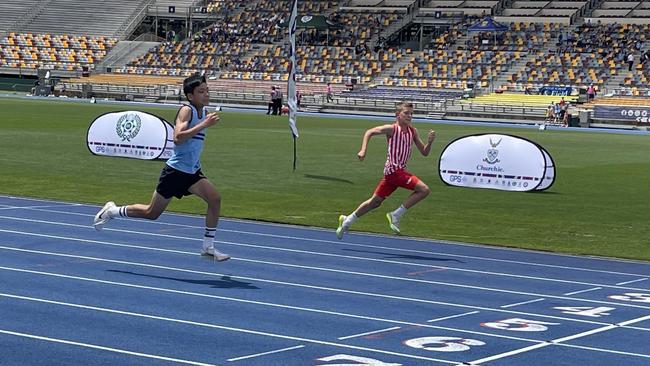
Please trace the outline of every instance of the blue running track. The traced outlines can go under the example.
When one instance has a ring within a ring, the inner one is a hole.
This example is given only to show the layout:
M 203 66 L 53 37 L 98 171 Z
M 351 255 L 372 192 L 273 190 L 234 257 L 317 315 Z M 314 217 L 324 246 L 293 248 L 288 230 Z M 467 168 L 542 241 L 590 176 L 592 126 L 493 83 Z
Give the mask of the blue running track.
M 157 221 L 115 219 L 99 233 L 90 226 L 98 206 L 0 196 L 0 365 L 20 366 L 43 365 L 250 365 L 258 366 L 351 365 L 383 366 L 422 365 L 558 366 L 563 365 L 650 366 L 650 263 L 562 255 L 388 236 L 351 233 L 339 241 L 331 230 L 222 219 L 217 235 L 220 249 L 234 258 L 220 264 L 199 255 L 204 220 L 198 216 L 165 214 Z

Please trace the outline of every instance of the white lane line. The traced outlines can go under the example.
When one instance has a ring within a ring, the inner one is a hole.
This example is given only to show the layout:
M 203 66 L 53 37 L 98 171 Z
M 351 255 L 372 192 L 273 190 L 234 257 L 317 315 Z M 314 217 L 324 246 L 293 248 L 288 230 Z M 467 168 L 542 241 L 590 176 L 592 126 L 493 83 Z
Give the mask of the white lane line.
M 479 290 L 534 296 L 544 296 L 554 298 L 567 299 L 551 295 L 532 293 L 477 286 L 456 284 L 448 282 L 444 282 L 401 277 L 385 276 L 359 272 L 337 270 L 319 267 L 303 266 L 274 262 L 255 260 L 238 257 L 237 260 L 255 263 L 306 269 L 344 273 L 348 274 L 370 276 L 391 279 L 398 279 L 402 281 L 407 281 L 474 289 Z M 173 252 L 180 252 L 178 251 L 161 249 L 142 246 L 122 244 L 114 244 L 96 241 L 73 238 L 64 236 L 50 235 L 23 231 L 0 229 L 0 232 L 5 232 L 22 235 L 27 235 L 57 239 L 91 242 L 100 244 L 136 248 L 140 249 Z M 343 257 L 351 259 L 369 261 L 389 262 L 396 263 L 395 261 L 390 261 L 347 256 L 315 252 L 311 252 L 294 249 L 279 248 L 225 241 L 220 240 L 219 243 L 238 246 L 260 248 L 325 256 Z M 107 228 L 103 230 L 150 236 L 195 241 L 201 241 L 201 239 L 165 234 L 140 232 L 138 231 L 111 229 Z M 553 280 L 555 281 L 594 286 L 613 288 L 625 290 L 644 291 L 646 289 L 636 288 L 611 286 L 580 282 L 559 280 Z M 77 227 L 88 229 L 92 229 L 87 226 L 73 224 L 59 223 L 54 223 L 57 225 Z M 416 264 L 405 262 L 397 263 L 412 266 L 419 266 Z M 583 301 L 599 302 L 595 300 L 579 299 Z M 490 273 L 482 271 L 472 271 L 483 274 Z M 524 277 L 526 276 L 506 275 L 509 277 Z M 40 220 L 20 219 L 27 221 L 35 221 L 40 222 Z M 433 267 L 428 265 L 420 265 L 429 268 Z
M 617 283 L 616 285 L 620 286 L 621 285 L 625 285 L 629 284 L 644 281 L 649 279 L 647 278 L 642 278 L 640 279 L 633 280 Z
M 84 256 L 25 249 L 4 246 L 0 246 L 1 249 L 29 253 L 33 253 L 41 255 L 48 255 L 64 257 L 124 264 L 177 271 L 214 275 L 214 273 L 189 270 L 173 267 L 133 262 L 115 260 Z M 362 294 L 368 294 L 363 292 L 349 290 L 335 289 L 327 287 L 309 285 L 290 282 L 277 281 L 258 278 L 239 276 L 234 278 L 272 283 L 291 286 L 304 287 L 315 289 L 323 289 L 327 291 L 331 291 Z M 442 304 L 451 304 L 451 306 L 462 307 L 476 309 L 484 309 L 486 308 L 476 306 L 437 302 L 435 301 L 388 295 L 374 294 L 370 296 L 380 296 L 388 298 L 403 299 L 409 299 L 413 301 Z M 606 302 L 605 303 L 619 306 L 623 306 L 646 309 L 646 307 L 638 305 L 620 303 Z M 174 251 L 170 250 L 163 250 L 166 252 L 173 252 L 181 254 L 192 255 L 196 256 L 198 254 L 191 252 Z M 599 303 L 601 302 L 591 300 L 567 298 L 557 297 L 564 299 L 575 300 L 585 302 L 594 302 Z M 147 249 L 157 251 L 161 251 L 161 249 L 144 247 L 141 249 Z M 125 246 L 122 244 L 107 244 L 110 245 Z M 216 274 L 224 277 L 227 274 Z M 83 239 L 80 241 L 88 242 L 88 240 Z M 71 238 L 68 240 L 77 240 L 79 239 Z
M 391 331 L 401 329 L 401 327 L 397 326 L 393 327 L 371 331 L 363 333 L 356 334 L 348 336 L 340 337 L 337 339 L 342 340 L 349 339 L 353 338 L 358 337 L 375 334 Z
M 310 251 L 295 249 L 243 243 L 218 240 L 219 243 L 230 245 L 271 250 L 305 254 L 374 262 L 395 264 L 416 267 L 431 268 L 444 270 L 491 275 L 512 278 L 536 280 L 540 281 L 603 287 L 628 290 L 643 290 L 645 289 L 623 287 L 606 284 L 601 284 L 559 279 L 496 272 L 480 270 L 476 270 L 444 266 L 423 264 L 393 260 L 371 258 L 337 254 Z M 161 237 L 186 240 L 199 241 L 203 240 L 195 237 L 190 237 L 166 234 L 120 229 L 106 228 L 103 230 L 108 231 L 140 235 Z M 89 225 L 85 225 L 73 224 L 62 222 L 5 216 L 0 216 L 0 219 L 9 219 L 19 221 L 80 228 L 87 230 L 95 230 Z M 30 233 L 22 231 L 0 230 L 1 231 L 29 235 Z
M 546 300 L 545 298 L 538 298 L 540 299 L 535 299 L 527 301 L 510 304 L 501 306 L 499 307 L 503 308 L 509 308 L 521 305 L 533 303 L 541 301 Z
M 478 311 L 472 311 L 464 313 L 455 315 L 427 320 L 428 323 L 435 322 L 456 318 L 468 315 L 476 314 L 480 312 Z
M 405 240 L 428 244 L 432 243 L 465 247 L 472 247 L 500 252 L 534 253 L 539 255 L 539 251 L 518 248 L 500 247 L 489 247 L 484 245 L 444 240 L 409 237 Z M 494 258 L 420 251 L 403 249 L 407 251 L 445 255 L 475 259 L 496 261 L 529 265 L 576 270 L 637 276 L 647 276 L 638 274 L 605 271 L 586 268 L 552 265 L 530 262 L 505 260 Z M 308 229 L 303 226 L 282 223 L 278 223 L 232 218 L 223 218 L 224 221 L 254 226 L 285 228 L 322 232 L 332 232 L 332 229 L 313 227 Z M 330 240 L 315 239 L 310 237 L 300 237 L 279 235 L 245 231 L 227 230 L 232 232 L 308 241 L 326 242 L 326 243 L 364 246 L 376 248 L 399 250 L 397 248 L 381 247 Z M 542 253 L 546 256 L 598 261 L 640 264 L 647 264 L 643 261 L 618 258 L 591 256 L 586 256 L 557 253 Z M 73 204 L 99 210 L 102 204 L 90 204 L 52 200 L 48 199 L 0 195 L 0 198 L 21 199 L 42 202 L 49 202 Z M 203 229 L 205 226 L 195 226 L 183 224 L 170 223 L 160 220 L 156 221 L 142 221 L 149 224 L 158 225 L 172 225 Z M 193 214 L 179 213 L 168 211 L 164 216 L 175 216 L 184 218 L 203 219 L 199 214 Z M 394 236 L 371 233 L 351 233 L 351 235 L 394 239 Z M 59 213 L 79 215 L 90 217 L 95 215 L 60 211 Z
M 302 345 L 298 345 L 298 346 L 289 347 L 281 349 L 266 352 L 260 353 L 244 356 L 233 358 L 226 360 L 229 362 L 233 362 L 257 357 L 262 356 L 278 353 L 284 352 L 297 349 L 303 348 L 306 346 Z
M 650 315 L 642 317 L 618 323 L 619 324 L 610 325 L 569 336 L 555 339 L 541 344 L 529 346 L 519 349 L 479 359 L 468 363 L 470 365 L 478 365 L 487 362 L 531 351 L 532 350 L 552 345 L 596 351 L 608 353 L 622 354 L 646 358 L 650 358 L 650 355 L 645 354 L 631 353 L 585 346 L 563 344 L 562 342 L 568 341 L 611 330 L 617 328 L 644 321 L 650 319 Z
M 559 269 L 589 272 L 620 275 L 637 277 L 641 276 L 645 277 L 647 274 L 628 273 L 624 272 L 600 270 L 587 268 L 564 266 L 522 261 L 518 261 L 503 259 L 438 252 L 411 249 L 397 248 L 364 244 L 352 243 L 345 241 L 339 241 L 319 239 L 312 238 L 262 233 L 241 230 L 221 229 L 220 227 L 220 231 L 293 240 L 299 240 L 305 242 L 311 242 L 335 244 L 339 246 L 359 247 L 375 249 L 390 250 L 401 252 L 446 256 L 451 257 L 508 263 Z M 590 259 L 588 260 L 619 262 L 626 263 L 645 264 L 638 261 L 634 261 L 615 258 L 584 257 L 554 253 L 545 253 L 545 255 L 579 259 L 580 260 Z M 303 227 L 299 227 L 286 224 L 279 224 L 247 221 L 234 219 L 224 219 L 224 221 L 241 222 L 250 225 L 269 226 L 283 228 L 306 229 Z M 428 244 L 433 243 L 441 243 L 447 245 L 465 246 L 478 247 L 482 249 L 488 249 L 482 246 L 458 242 L 448 242 L 431 239 L 427 240 L 415 238 L 408 238 L 409 241 L 423 242 Z M 182 224 L 171 223 L 162 221 L 141 221 L 146 224 L 169 226 L 175 226 L 189 228 L 203 229 L 203 226 L 197 226 Z M 63 214 L 90 217 L 95 215 L 53 210 L 44 210 L 34 209 L 39 211 L 59 213 Z M 528 252 L 538 254 L 537 252 L 529 250 L 509 248 L 489 248 L 498 251 L 505 251 Z M 199 216 L 185 215 L 171 212 L 166 214 L 171 216 L 190 217 L 197 217 Z M 320 232 L 329 230 L 314 228 L 312 230 Z M 362 234 L 368 236 L 373 236 L 382 237 L 381 235 Z M 96 207 L 91 205 L 83 205 L 89 207 Z
M 544 342 L 546 343 L 541 343 L 510 351 L 480 359 L 465 363 L 465 364 L 470 365 L 478 365 L 487 362 L 523 353 L 548 346 L 551 344 Z
M 602 289 L 602 287 L 595 287 L 593 288 L 577 291 L 565 293 L 562 295 L 567 296 L 574 295 L 587 292 L 594 291 Z
M 402 357 L 421 360 L 434 361 L 450 364 L 457 364 L 457 362 L 441 359 L 432 358 L 389 351 L 378 349 L 351 345 L 308 338 L 280 334 L 227 326 L 186 320 L 141 313 L 125 311 L 121 310 L 70 303 L 16 295 L 0 293 L 0 296 L 10 298 L 61 306 L 127 316 L 138 318 L 157 320 L 174 323 L 235 332 L 288 340 L 307 343 L 350 349 L 373 352 Z
M 72 341 L 23 333 L 0 329 L 0 333 L 3 334 L 26 338 L 50 342 L 76 346 L 110 352 L 117 353 L 146 358 L 174 362 L 184 364 L 200 366 L 216 366 L 216 365 L 174 358 L 166 357 L 158 355 L 149 354 L 102 346 L 91 344 Z
M 308 312 L 327 315 L 374 321 L 391 324 L 398 324 L 406 326 L 443 330 L 447 330 L 477 335 L 530 342 L 537 342 L 537 340 L 511 336 L 500 335 L 488 333 L 418 323 L 385 318 L 360 315 L 312 308 L 287 305 L 222 296 L 170 289 L 103 280 L 38 271 L 5 267 L 0 266 L 0 270 L 6 270 L 16 272 L 33 274 L 96 283 L 163 292 L 184 295 L 201 297 L 270 307 Z M 602 323 L 597 324 L 602 326 Z
M 578 346 L 567 344 L 560 344 L 558 345 L 564 347 L 569 348 L 573 348 L 585 350 L 602 352 L 607 353 L 617 354 L 629 356 L 646 358 L 650 358 L 650 355 L 630 352 L 620 351 L 615 350 L 603 349 L 595 347 L 583 346 Z
M 4 207 L 0 207 L 0 210 L 25 209 L 26 210 L 40 210 L 45 208 L 60 207 L 69 207 L 82 206 L 78 204 L 71 204 L 69 205 L 55 205 L 33 206 L 11 206 L 1 205 Z
M 261 264 L 293 268 L 305 269 L 328 272 L 392 280 L 445 286 L 491 292 L 540 297 L 568 300 L 576 300 L 584 302 L 603 304 L 615 304 L 618 306 L 642 308 L 643 309 L 650 309 L 650 306 L 646 306 L 631 304 L 617 303 L 606 301 L 567 297 L 554 295 L 509 290 L 469 285 L 464 285 L 447 282 L 427 280 L 394 276 L 383 275 L 354 271 L 339 270 L 331 268 L 299 265 L 277 262 L 248 259 L 240 257 L 234 257 L 233 260 Z M 8 232 L 23 235 L 51 238 L 66 240 L 98 243 L 96 241 L 60 236 L 42 234 L 11 230 L 0 229 L 0 232 Z M 182 253 L 188 253 L 179 251 L 167 250 L 151 247 L 122 244 L 100 243 L 103 245 L 108 245 L 135 248 L 149 250 Z M 196 241 L 200 241 L 203 239 L 190 238 L 164 234 L 145 234 L 149 235 Z M 222 241 L 218 241 L 222 243 L 244 246 L 248 246 L 244 244 Z M 634 290 L 645 291 L 644 289 L 632 289 Z M 140 233 L 138 232 L 129 232 L 132 233 Z

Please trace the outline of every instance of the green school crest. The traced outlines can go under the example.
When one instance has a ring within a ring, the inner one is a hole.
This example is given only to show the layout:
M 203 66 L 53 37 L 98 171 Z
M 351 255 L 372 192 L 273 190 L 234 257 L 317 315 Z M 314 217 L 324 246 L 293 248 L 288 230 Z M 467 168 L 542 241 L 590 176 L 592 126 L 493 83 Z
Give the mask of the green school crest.
M 140 118 L 137 114 L 126 114 L 119 118 L 116 127 L 116 132 L 119 137 L 124 141 L 130 141 L 137 136 L 140 130 L 142 122 Z

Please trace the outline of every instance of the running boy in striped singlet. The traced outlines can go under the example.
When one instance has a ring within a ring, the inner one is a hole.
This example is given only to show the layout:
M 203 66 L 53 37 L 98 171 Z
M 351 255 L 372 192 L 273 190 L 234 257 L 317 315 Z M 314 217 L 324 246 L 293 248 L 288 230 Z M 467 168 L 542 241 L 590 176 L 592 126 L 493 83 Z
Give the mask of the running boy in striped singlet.
M 362 162 L 365 157 L 368 143 L 371 137 L 377 135 L 386 135 L 388 148 L 387 158 L 384 168 L 384 176 L 369 199 L 361 203 L 355 211 L 347 216 L 339 215 L 339 224 L 335 234 L 340 240 L 343 235 L 358 218 L 381 205 L 383 201 L 393 193 L 399 186 L 414 191 L 400 207 L 393 211 L 386 214 L 390 229 L 396 234 L 400 234 L 399 222 L 408 209 L 426 197 L 430 191 L 428 186 L 414 175 L 406 171 L 406 165 L 411 155 L 413 142 L 423 156 L 428 156 L 436 136 L 435 131 L 429 130 L 426 146 L 421 140 L 416 130 L 411 124 L 413 109 L 413 104 L 409 102 L 400 102 L 396 108 L 396 123 L 379 126 L 367 130 L 364 135 L 361 148 L 357 156 Z
M 106 223 L 113 218 L 118 217 L 147 218 L 145 219 L 156 220 L 166 208 L 173 197 L 181 198 L 188 195 L 195 194 L 204 200 L 208 204 L 205 222 L 205 231 L 201 255 L 212 256 L 218 261 L 225 261 L 231 257 L 226 254 L 219 252 L 214 246 L 215 233 L 220 213 L 220 206 L 221 198 L 219 193 L 211 182 L 203 175 L 199 158 L 202 152 L 207 128 L 216 125 L 220 119 L 218 113 L 209 113 L 205 107 L 209 105 L 209 90 L 204 76 L 193 76 L 184 80 L 183 87 L 184 92 L 190 104 L 182 106 L 177 113 L 173 136 L 175 147 L 172 155 L 167 161 L 161 173 L 157 187 L 149 204 L 136 204 L 117 207 L 114 202 L 107 202 L 95 216 L 93 226 L 100 231 Z

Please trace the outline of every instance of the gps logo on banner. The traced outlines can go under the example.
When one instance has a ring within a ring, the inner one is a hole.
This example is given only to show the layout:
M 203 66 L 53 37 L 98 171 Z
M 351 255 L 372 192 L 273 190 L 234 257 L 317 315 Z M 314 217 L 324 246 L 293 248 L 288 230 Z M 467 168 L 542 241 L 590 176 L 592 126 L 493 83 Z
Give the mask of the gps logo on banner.
M 545 190 L 553 184 L 555 177 L 555 170 L 552 158 L 544 148 L 533 142 L 516 136 L 495 134 L 465 136 L 455 140 L 445 147 L 440 158 L 439 167 L 439 175 L 445 184 L 462 187 L 484 188 L 513 191 Z
M 149 160 L 154 159 L 168 159 L 173 151 L 173 127 L 166 121 L 156 116 L 141 111 L 123 111 L 104 114 L 95 119 L 90 125 L 87 135 L 87 146 L 93 155 L 123 157 Z

